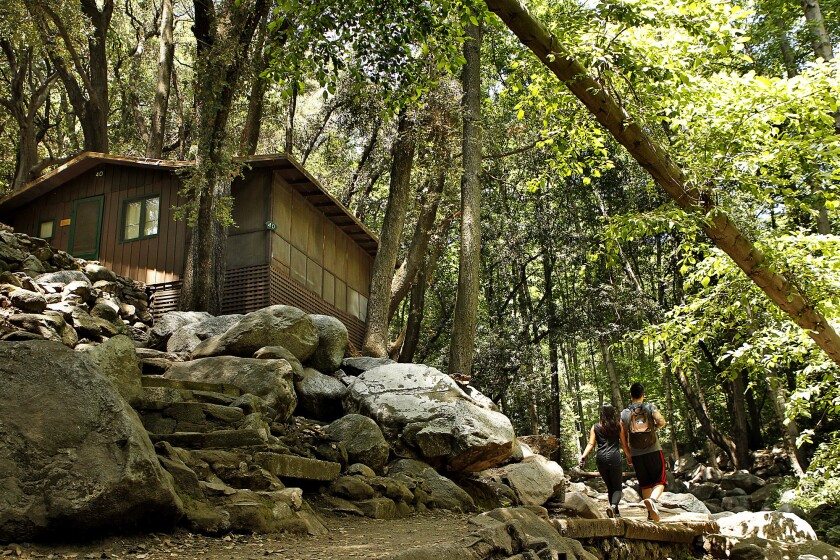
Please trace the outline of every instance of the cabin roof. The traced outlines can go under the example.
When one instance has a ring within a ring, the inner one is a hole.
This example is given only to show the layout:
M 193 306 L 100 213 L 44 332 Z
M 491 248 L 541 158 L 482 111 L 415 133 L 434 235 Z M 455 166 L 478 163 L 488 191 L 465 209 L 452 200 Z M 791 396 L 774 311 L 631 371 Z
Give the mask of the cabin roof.
M 269 168 L 280 175 L 284 181 L 371 255 L 375 257 L 378 247 L 378 238 L 355 216 L 339 201 L 334 197 L 294 158 L 287 154 L 278 154 L 239 157 L 234 160 L 244 163 L 251 168 Z M 69 161 L 34 180 L 18 190 L 0 198 L 0 212 L 9 212 L 63 185 L 100 164 L 107 164 L 173 171 L 193 166 L 195 162 L 187 161 L 165 160 L 114 155 L 94 152 L 84 152 Z

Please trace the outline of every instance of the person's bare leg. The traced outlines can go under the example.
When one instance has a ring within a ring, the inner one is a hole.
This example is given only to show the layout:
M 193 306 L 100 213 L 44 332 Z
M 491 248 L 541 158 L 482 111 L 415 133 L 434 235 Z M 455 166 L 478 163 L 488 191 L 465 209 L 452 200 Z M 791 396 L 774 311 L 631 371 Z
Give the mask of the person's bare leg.
M 643 488 L 642 490 L 641 488 L 642 497 L 643 499 L 650 498 L 652 493 L 653 488 Z
M 660 484 L 661 485 L 657 485 L 651 489 L 648 489 L 648 497 L 656 501 L 658 501 L 661 496 L 664 492 L 665 486 Z

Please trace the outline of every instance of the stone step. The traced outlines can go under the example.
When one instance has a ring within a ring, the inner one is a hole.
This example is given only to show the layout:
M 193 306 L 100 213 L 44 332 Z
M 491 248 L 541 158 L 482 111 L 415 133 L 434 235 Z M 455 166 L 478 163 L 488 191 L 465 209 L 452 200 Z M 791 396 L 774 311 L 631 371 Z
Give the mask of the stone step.
M 266 452 L 256 452 L 254 456 L 254 462 L 258 464 L 279 478 L 289 478 L 319 481 L 331 481 L 337 479 L 341 470 L 341 465 L 337 463 L 296 456 Z
M 201 402 L 177 402 L 145 400 L 138 404 L 137 408 L 144 425 L 148 431 L 160 434 L 170 434 L 176 432 L 207 432 L 227 429 L 238 428 L 245 416 L 243 410 L 237 407 Z
M 704 521 L 664 521 L 657 523 L 633 519 L 619 518 L 617 519 L 553 519 L 552 523 L 562 536 L 577 539 L 620 537 L 625 539 L 677 543 L 691 543 L 698 536 L 719 532 L 718 523 L 712 520 Z
M 143 387 L 161 387 L 175 389 L 216 393 L 237 397 L 241 396 L 242 392 L 238 387 L 230 384 L 221 384 L 171 379 L 160 376 L 150 375 L 141 375 L 141 383 Z
M 266 443 L 261 432 L 251 429 L 242 429 L 238 430 L 220 430 L 208 432 L 177 432 L 168 434 L 150 433 L 149 437 L 153 443 L 165 441 L 176 447 L 182 447 L 188 449 L 223 448 L 228 449 L 262 445 Z
M 154 401 L 171 403 L 188 401 L 209 403 L 228 406 L 232 404 L 238 397 L 216 392 L 168 388 L 170 387 L 144 386 L 142 389 L 141 403 L 135 408 L 140 409 L 144 409 L 145 403 Z

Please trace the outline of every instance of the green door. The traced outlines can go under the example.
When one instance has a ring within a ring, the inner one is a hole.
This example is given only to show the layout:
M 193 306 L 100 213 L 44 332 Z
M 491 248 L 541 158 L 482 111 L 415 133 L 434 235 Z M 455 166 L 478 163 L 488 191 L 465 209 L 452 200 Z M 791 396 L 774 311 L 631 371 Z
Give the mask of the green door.
M 69 253 L 75 257 L 96 261 L 99 257 L 100 239 L 102 222 L 104 195 L 100 195 L 74 201 L 71 217 L 71 227 L 69 239 Z

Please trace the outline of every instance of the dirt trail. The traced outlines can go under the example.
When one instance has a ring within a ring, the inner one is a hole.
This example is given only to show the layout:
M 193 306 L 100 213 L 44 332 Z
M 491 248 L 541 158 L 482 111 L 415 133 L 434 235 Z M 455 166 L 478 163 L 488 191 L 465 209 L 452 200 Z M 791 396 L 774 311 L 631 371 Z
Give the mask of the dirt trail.
M 63 559 L 119 559 L 154 560 L 172 559 L 235 560 L 262 560 L 268 558 L 277 560 L 382 559 L 395 552 L 429 544 L 454 541 L 468 533 L 467 522 L 472 515 L 440 511 L 414 515 L 409 518 L 389 521 L 321 514 L 322 519 L 330 531 L 327 536 L 312 537 L 282 534 L 272 535 L 229 535 L 221 537 L 208 537 L 180 531 L 169 534 L 158 533 L 131 537 L 114 537 L 82 545 L 13 545 L 0 548 L 0 557 Z

